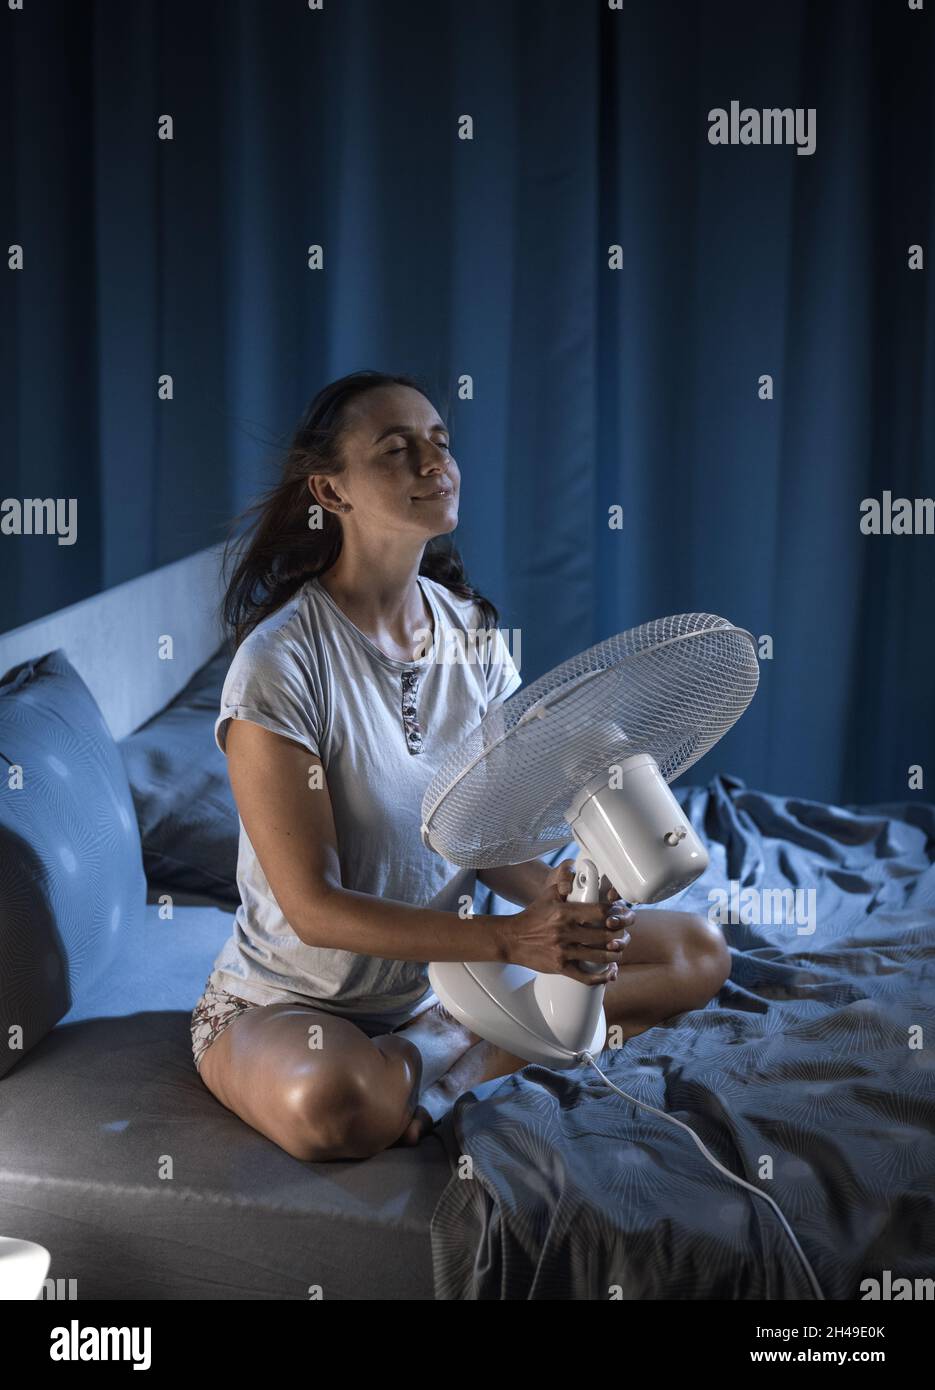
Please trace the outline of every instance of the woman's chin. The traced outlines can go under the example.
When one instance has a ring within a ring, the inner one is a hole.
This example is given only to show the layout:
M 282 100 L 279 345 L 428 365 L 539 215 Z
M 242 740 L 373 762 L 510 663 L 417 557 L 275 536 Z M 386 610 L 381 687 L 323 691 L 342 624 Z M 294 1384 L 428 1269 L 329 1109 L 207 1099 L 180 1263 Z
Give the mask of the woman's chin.
M 458 524 L 458 513 L 456 509 L 447 509 L 431 519 L 426 518 L 426 525 L 424 529 L 427 539 L 440 535 L 447 534 L 455 530 Z

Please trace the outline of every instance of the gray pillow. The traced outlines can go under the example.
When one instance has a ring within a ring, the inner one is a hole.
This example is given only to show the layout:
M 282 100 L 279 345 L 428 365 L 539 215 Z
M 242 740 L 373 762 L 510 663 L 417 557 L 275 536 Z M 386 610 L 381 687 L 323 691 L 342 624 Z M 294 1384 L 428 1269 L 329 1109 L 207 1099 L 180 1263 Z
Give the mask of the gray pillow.
M 146 875 L 154 888 L 207 896 L 227 906 L 239 904 L 236 876 L 239 830 L 239 818 L 228 779 L 226 759 L 214 740 L 214 723 L 219 710 L 221 691 L 232 657 L 226 644 L 196 674 L 170 705 L 118 745 L 126 770 L 139 823 Z
M 122 935 L 142 929 L 147 892 L 139 836 L 126 774 L 117 748 L 95 699 L 61 648 L 12 668 L 0 681 L 0 1077 L 55 1026 L 83 990 L 95 982 L 112 962 Z

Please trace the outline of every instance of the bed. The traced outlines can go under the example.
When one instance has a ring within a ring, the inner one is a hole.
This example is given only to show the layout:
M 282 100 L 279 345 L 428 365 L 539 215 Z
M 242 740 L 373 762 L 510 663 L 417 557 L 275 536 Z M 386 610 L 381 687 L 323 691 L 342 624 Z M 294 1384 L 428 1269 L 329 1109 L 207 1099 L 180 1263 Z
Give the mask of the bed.
M 46 1034 L 0 1077 L 0 1234 L 40 1242 L 53 1256 L 44 1296 L 69 1299 L 783 1299 L 809 1296 L 800 1266 L 767 1206 L 713 1173 L 686 1137 L 615 1095 L 589 1070 L 558 1073 L 534 1066 L 471 1091 L 416 1149 L 392 1149 L 366 1162 L 307 1164 L 294 1160 L 222 1107 L 200 1082 L 190 1056 L 189 1015 L 231 922 L 234 900 L 223 836 L 234 806 L 183 741 L 174 764 L 162 743 L 192 710 L 211 727 L 221 635 L 215 623 L 220 552 L 216 546 L 0 638 L 0 673 L 56 647 L 66 654 L 95 700 L 130 772 L 146 874 L 143 903 L 89 971 L 81 937 L 61 943 L 68 994 Z M 859 1298 L 861 1281 L 887 1270 L 910 1279 L 931 1273 L 935 1244 L 932 1038 L 935 1034 L 935 807 L 919 799 L 890 807 L 842 808 L 751 791 L 735 778 L 716 775 L 704 785 L 676 786 L 678 798 L 711 847 L 711 867 L 677 904 L 700 911 L 725 887 L 814 890 L 815 931 L 764 922 L 725 924 L 734 970 L 718 1000 L 601 1054 L 598 1061 L 620 1087 L 692 1124 L 725 1166 L 768 1187 L 791 1221 L 829 1298 Z M 166 788 L 181 802 L 206 808 L 201 824 L 179 824 Z M 152 641 L 177 626 L 173 661 L 153 662 Z M 515 910 L 481 889 L 477 910 Z

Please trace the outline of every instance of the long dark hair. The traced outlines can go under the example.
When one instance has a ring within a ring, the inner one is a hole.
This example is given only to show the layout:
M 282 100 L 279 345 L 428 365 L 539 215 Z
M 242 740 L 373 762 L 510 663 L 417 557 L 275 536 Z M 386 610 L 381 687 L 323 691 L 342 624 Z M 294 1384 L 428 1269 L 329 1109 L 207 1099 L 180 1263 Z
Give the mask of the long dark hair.
M 236 649 L 260 622 L 283 605 L 308 579 L 329 569 L 337 559 L 343 543 L 342 525 L 334 513 L 324 508 L 321 529 L 309 528 L 308 517 L 311 499 L 306 480 L 312 474 L 336 475 L 343 470 L 339 444 L 344 425 L 344 407 L 354 398 L 376 387 L 400 385 L 412 388 L 431 400 L 424 386 L 412 376 L 361 370 L 338 379 L 321 389 L 308 404 L 283 457 L 280 480 L 232 521 L 224 550 L 223 573 L 227 574 L 233 549 L 239 543 L 236 566 L 227 584 L 221 607 L 222 619 Z M 444 585 L 454 593 L 479 605 L 486 628 L 496 628 L 499 610 L 469 584 L 460 554 L 448 535 L 431 538 L 424 550 L 419 573 Z M 253 519 L 245 534 L 238 534 L 240 525 Z

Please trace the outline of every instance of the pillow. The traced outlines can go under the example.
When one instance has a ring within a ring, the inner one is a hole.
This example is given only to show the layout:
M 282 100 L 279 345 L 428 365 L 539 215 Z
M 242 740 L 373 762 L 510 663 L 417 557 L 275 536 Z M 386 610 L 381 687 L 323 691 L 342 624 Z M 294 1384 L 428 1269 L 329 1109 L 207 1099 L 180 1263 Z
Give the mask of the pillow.
M 226 644 L 193 677 L 181 693 L 164 710 L 118 744 L 127 774 L 141 834 L 145 872 L 151 884 L 161 889 L 203 895 L 234 907 L 240 902 L 236 879 L 240 819 L 229 784 L 226 760 L 215 742 L 214 730 L 223 684 L 233 656 Z
M 96 701 L 62 649 L 13 667 L 0 681 L 0 1077 L 10 1070 L 22 1055 L 42 1039 L 69 1010 L 81 990 L 96 982 L 112 961 L 121 935 L 142 927 L 147 901 L 139 836 L 125 771 L 116 745 Z

